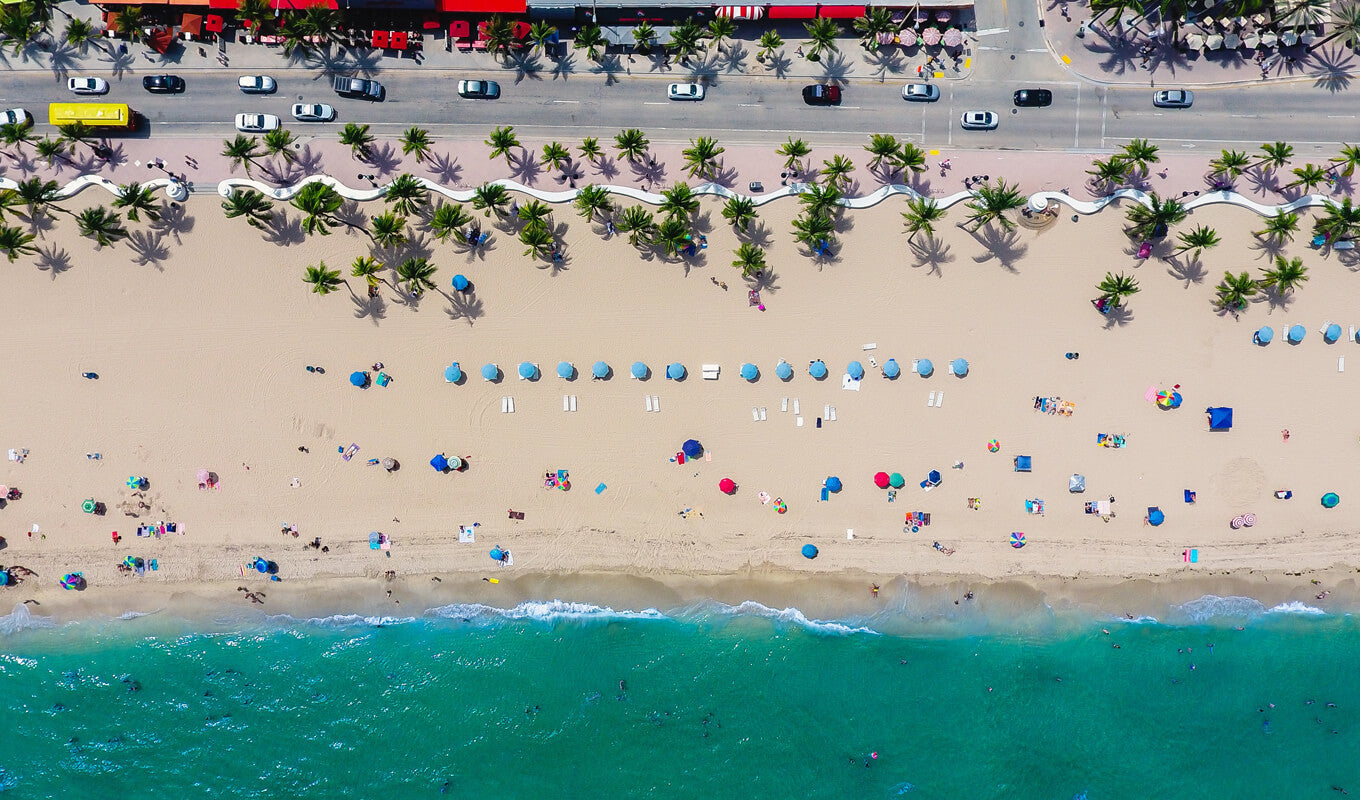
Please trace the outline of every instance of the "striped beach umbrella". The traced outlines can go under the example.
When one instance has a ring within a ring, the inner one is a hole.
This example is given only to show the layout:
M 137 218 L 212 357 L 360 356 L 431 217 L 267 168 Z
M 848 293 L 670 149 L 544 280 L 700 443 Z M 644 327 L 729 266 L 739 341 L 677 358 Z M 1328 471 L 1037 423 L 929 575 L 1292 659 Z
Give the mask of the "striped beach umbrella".
M 1012 532 L 1011 537 L 1011 547 L 1018 549 L 1024 547 L 1026 543 L 1025 534 L 1022 532 Z
M 1256 522 L 1256 515 L 1253 513 L 1247 513 L 1242 516 L 1244 527 L 1252 527 Z
M 1235 530 L 1242 528 L 1245 522 L 1243 517 L 1240 515 L 1233 518 L 1230 523 L 1231 528 Z

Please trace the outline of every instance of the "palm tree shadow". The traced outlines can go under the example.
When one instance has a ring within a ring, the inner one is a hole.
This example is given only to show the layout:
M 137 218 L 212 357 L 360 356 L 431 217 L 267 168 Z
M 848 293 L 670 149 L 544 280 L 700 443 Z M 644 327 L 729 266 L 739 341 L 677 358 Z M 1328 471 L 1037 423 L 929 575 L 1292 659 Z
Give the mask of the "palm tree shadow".
M 1138 56 L 1138 47 L 1131 39 L 1121 43 L 1104 35 L 1100 41 L 1092 41 L 1085 46 L 1087 50 L 1099 56 L 1105 56 L 1100 64 L 1100 72 L 1105 73 L 1112 73 L 1118 75 L 1123 75 L 1128 71 L 1136 68 L 1136 60 Z
M 574 51 L 569 51 L 555 60 L 554 66 L 551 72 L 554 80 L 561 79 L 565 81 L 572 75 L 576 73 L 576 57 Z
M 723 186 L 727 188 L 731 188 L 736 184 L 739 174 L 736 168 L 727 166 L 725 161 L 721 161 L 719 166 L 709 178 L 710 182 Z
M 880 82 L 884 82 L 889 74 L 896 76 L 902 73 L 906 66 L 905 59 L 901 50 L 897 48 L 890 49 L 881 48 L 876 52 L 865 55 L 866 61 L 871 68 L 871 74 L 879 78 Z
M 843 84 L 848 83 L 848 77 L 854 65 L 842 53 L 837 52 L 829 57 L 822 57 L 822 81 L 829 83 Z
M 367 216 L 357 200 L 345 200 L 335 214 L 335 219 L 339 221 L 347 233 L 352 233 L 358 228 L 364 228 L 368 220 Z
M 461 179 L 462 167 L 457 162 L 456 158 L 448 154 L 438 154 L 430 156 L 426 163 L 427 170 L 438 179 L 440 183 L 447 185 L 457 185 Z
M 20 149 L 17 153 L 6 153 L 10 158 L 14 165 L 14 169 L 25 175 L 29 175 L 37 171 L 39 165 L 33 154 Z
M 625 68 L 620 59 L 618 54 L 606 54 L 601 57 L 596 66 L 591 71 L 597 73 L 602 74 L 606 77 L 605 86 L 611 86 L 618 83 L 620 74 L 624 72 Z
M 1183 260 L 1174 256 L 1166 261 L 1169 265 L 1167 273 L 1177 280 L 1184 282 L 1186 288 L 1203 283 L 1207 275 L 1207 270 L 1197 255 Z
M 71 269 L 72 264 L 69 252 L 53 242 L 45 248 L 40 248 L 37 252 L 36 264 L 38 269 L 49 271 L 54 280 L 59 275 Z
M 942 240 L 928 234 L 924 240 L 913 240 L 908 243 L 914 259 L 913 268 L 929 267 L 928 274 L 944 277 L 941 266 L 952 262 L 956 260 L 955 256 L 951 254 L 949 245 Z
M 301 215 L 291 219 L 284 210 L 276 210 L 268 222 L 263 223 L 263 238 L 265 242 L 286 247 L 304 243 L 307 237 L 303 228 Z
M 322 172 L 322 153 L 311 148 L 310 144 L 306 144 L 299 150 L 294 151 L 295 155 L 293 160 L 304 172 L 304 174 L 318 174 Z
M 617 160 L 607 155 L 601 157 L 593 162 L 599 175 L 606 180 L 611 180 L 619 174 Z
M 974 262 L 980 264 L 995 259 L 1002 268 L 1011 273 L 1018 273 L 1017 264 L 1027 252 L 1029 246 L 1022 242 L 1016 230 L 989 224 L 973 234 L 975 239 L 987 249 L 984 253 L 974 257 Z
M 401 158 L 396 147 L 390 142 L 384 142 L 378 147 L 370 146 L 368 155 L 365 159 L 370 166 L 376 169 L 381 176 L 385 177 L 397 171 L 400 166 Z
M 787 78 L 793 66 L 792 59 L 785 55 L 782 49 L 777 52 L 767 56 L 766 61 L 767 68 L 772 72 L 777 79 Z
M 1352 68 L 1353 54 L 1337 45 L 1332 45 L 1323 50 L 1314 51 L 1311 55 L 1317 66 L 1319 72 L 1313 84 L 1315 88 L 1322 88 L 1333 94 L 1339 93 L 1349 88 L 1351 83 L 1350 72 Z
M 527 149 L 522 148 L 521 153 L 513 158 L 510 165 L 512 177 L 516 178 L 522 183 L 532 186 L 543 171 L 542 165 L 538 160 L 537 155 Z
M 1290 304 L 1294 298 L 1292 292 L 1282 294 L 1274 287 L 1262 287 L 1259 301 L 1268 305 L 1272 312 L 1277 311 L 1287 312 Z
M 664 183 L 666 179 L 666 165 L 650 153 L 645 155 L 639 160 L 630 160 L 629 164 L 634 176 L 634 180 L 650 184 Z
M 514 83 L 518 84 L 529 79 L 541 81 L 543 65 L 541 58 L 535 53 L 518 52 L 511 55 L 511 59 L 515 73 Z
M 55 226 L 55 219 L 50 213 L 40 213 L 28 216 L 28 230 L 40 239 L 46 239 L 46 233 L 52 230 Z
M 719 59 L 715 59 L 715 67 L 721 62 L 723 71 L 730 73 L 739 72 L 744 73 L 747 69 L 746 60 L 750 54 L 742 41 L 728 41 Z
M 310 174 L 303 166 L 285 158 L 279 158 L 264 165 L 261 170 L 269 181 L 278 185 L 287 185 L 295 183 L 303 177 Z
M 1109 309 L 1108 313 L 1104 313 L 1104 328 L 1108 330 L 1116 326 L 1124 326 L 1131 322 L 1133 318 L 1130 308 L 1126 305 L 1121 305 Z
M 369 318 L 376 327 L 387 316 L 387 308 L 385 300 L 380 293 L 360 295 L 351 293 L 351 300 L 354 306 L 354 319 Z
M 771 268 L 768 267 L 760 272 L 750 276 L 745 279 L 749 286 L 750 290 L 760 293 L 776 294 L 782 288 L 777 284 L 778 276 Z
M 131 52 L 123 53 L 115 50 L 111 53 L 105 52 L 98 60 L 108 63 L 110 71 L 113 77 L 120 79 L 128 72 L 134 62 Z
M 176 244 L 182 244 L 181 234 L 187 234 L 194 229 L 195 219 L 187 214 L 187 206 L 180 203 L 165 203 L 159 211 L 159 219 L 151 221 L 148 227 L 161 236 L 172 236 Z
M 133 254 L 133 261 L 139 265 L 151 264 L 159 270 L 164 271 L 163 262 L 170 256 L 170 248 L 164 244 L 162 234 L 140 230 L 133 230 L 127 236 L 126 241 Z
M 53 75 L 58 78 L 66 78 L 71 68 L 79 64 L 79 54 L 74 47 L 65 42 L 59 42 L 47 51 L 47 59 Z
M 472 264 L 485 261 L 488 251 L 496 251 L 494 235 L 483 244 L 471 244 L 464 239 L 455 237 L 453 244 L 455 252 L 465 256 L 465 263 Z
M 758 220 L 753 222 L 745 232 L 739 232 L 738 236 L 742 239 L 756 246 L 763 248 L 768 248 L 773 240 L 773 231 L 768 225 Z
M 449 304 L 445 311 L 450 320 L 455 321 L 464 320 L 471 326 L 485 314 L 484 303 L 472 293 L 463 292 L 449 298 Z
M 1264 258 L 1273 262 L 1275 258 L 1282 253 L 1285 243 L 1277 238 L 1273 237 L 1264 238 L 1259 236 L 1253 236 L 1249 248 L 1253 250 L 1259 251 L 1258 259 Z

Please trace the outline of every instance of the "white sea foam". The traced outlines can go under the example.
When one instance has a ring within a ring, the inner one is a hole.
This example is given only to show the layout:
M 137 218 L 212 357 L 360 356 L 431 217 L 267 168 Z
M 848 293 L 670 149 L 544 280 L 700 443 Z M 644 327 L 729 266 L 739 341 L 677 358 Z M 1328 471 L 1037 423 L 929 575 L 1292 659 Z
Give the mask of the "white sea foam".
M 415 617 L 403 617 L 381 616 L 350 614 L 337 614 L 329 616 L 300 619 L 287 615 L 273 615 L 268 618 L 273 622 L 304 624 L 335 629 L 357 627 L 385 627 L 404 624 L 415 621 Z
M 0 635 L 9 635 L 30 629 L 55 627 L 55 623 L 50 618 L 32 615 L 27 604 L 17 604 L 9 615 L 0 616 Z
M 1178 606 L 1174 609 L 1191 624 L 1205 623 L 1217 618 L 1222 618 L 1235 620 L 1252 619 L 1261 615 L 1266 610 L 1263 604 L 1252 598 L 1240 596 L 1219 596 L 1207 594 Z
M 879 632 L 867 627 L 851 625 L 843 622 L 809 619 L 802 611 L 794 607 L 775 609 L 754 601 L 747 600 L 736 606 L 715 602 L 702 608 L 710 613 L 734 616 L 755 616 L 796 625 L 815 632 L 839 635 L 862 633 L 880 635 Z
M 135 611 L 126 611 L 117 617 L 117 619 L 124 620 L 130 620 L 152 615 L 158 613 L 158 611 L 145 612 Z
M 430 609 L 427 613 L 442 618 L 485 621 L 489 619 L 532 620 L 552 622 L 564 620 L 659 620 L 669 618 L 653 607 L 639 611 L 614 609 L 586 603 L 564 601 L 556 599 L 548 601 L 525 601 L 511 608 L 500 608 L 478 603 L 457 603 Z
M 1300 601 L 1291 601 L 1274 606 L 1265 613 L 1290 614 L 1295 614 L 1309 616 L 1321 616 L 1326 614 L 1327 612 L 1319 608 L 1308 605 Z

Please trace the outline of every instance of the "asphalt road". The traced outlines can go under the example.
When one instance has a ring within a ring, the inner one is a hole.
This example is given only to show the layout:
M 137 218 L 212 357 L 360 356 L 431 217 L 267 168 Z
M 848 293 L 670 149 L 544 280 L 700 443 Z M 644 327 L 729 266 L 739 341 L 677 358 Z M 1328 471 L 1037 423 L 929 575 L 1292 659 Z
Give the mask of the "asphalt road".
M 774 143 L 791 135 L 828 145 L 861 144 L 869 133 L 890 133 L 930 147 L 1103 150 L 1116 147 L 1131 138 L 1148 138 L 1165 148 L 1254 149 L 1263 141 L 1288 140 L 1301 155 L 1335 152 L 1336 143 L 1354 139 L 1360 98 L 1302 82 L 1199 90 L 1192 110 L 1161 110 L 1151 106 L 1151 88 L 1107 88 L 1073 80 L 1037 82 L 1055 91 L 1054 105 L 1043 109 L 1013 109 L 1010 96 L 1025 83 L 982 76 L 941 83 L 942 97 L 936 104 L 907 103 L 901 98 L 902 79 L 850 82 L 840 107 L 808 107 L 800 99 L 803 82 L 756 76 L 714 76 L 704 102 L 668 102 L 664 87 L 678 76 L 620 76 L 611 83 L 601 74 L 575 74 L 564 80 L 546 71 L 529 76 L 501 75 L 502 98 L 493 102 L 458 99 L 453 82 L 469 73 L 433 70 L 380 72 L 389 99 L 379 104 L 340 98 L 329 89 L 329 78 L 314 71 L 273 70 L 281 89 L 273 96 L 246 96 L 236 88 L 236 72 L 182 70 L 189 87 L 183 95 L 152 95 L 141 89 L 139 73 L 116 81 L 107 99 L 128 102 L 150 120 L 152 136 L 231 136 L 233 115 L 245 111 L 275 113 L 298 134 L 320 134 L 349 122 L 369 123 L 377 135 L 393 135 L 414 124 L 440 135 L 484 138 L 494 126 L 509 124 L 526 136 L 577 139 L 587 135 L 610 135 L 625 127 L 641 127 L 653 141 L 682 141 L 699 134 L 713 135 L 723 143 Z M 7 74 L 0 104 L 29 108 L 44 131 L 47 102 L 74 99 L 61 83 L 45 72 Z M 298 102 L 329 102 L 338 109 L 337 122 L 323 124 L 292 122 L 289 105 Z M 999 129 L 988 132 L 962 131 L 958 119 L 963 110 L 992 110 L 1002 115 Z

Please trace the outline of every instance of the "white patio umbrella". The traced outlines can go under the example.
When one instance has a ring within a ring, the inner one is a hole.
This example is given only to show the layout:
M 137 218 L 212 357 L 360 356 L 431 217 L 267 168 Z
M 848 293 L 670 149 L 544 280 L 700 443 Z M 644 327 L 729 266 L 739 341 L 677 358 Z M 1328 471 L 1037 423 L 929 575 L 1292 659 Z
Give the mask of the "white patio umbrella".
M 1205 43 L 1205 38 L 1198 34 L 1189 34 L 1185 40 L 1187 46 L 1193 50 L 1202 50 Z
M 1261 44 L 1266 47 L 1274 47 L 1278 41 L 1278 37 L 1276 34 L 1267 32 L 1261 36 Z
M 1299 40 L 1303 45 L 1308 45 L 1314 42 L 1317 38 L 1317 34 L 1310 30 L 1306 30 L 1299 36 Z
M 1222 48 L 1224 44 L 1224 37 L 1218 34 L 1214 34 L 1207 37 L 1206 44 L 1207 49 L 1212 50 L 1216 50 Z
M 1237 49 L 1241 44 L 1241 37 L 1234 33 L 1230 33 L 1224 36 L 1224 47 L 1227 49 Z
M 1291 31 L 1285 31 L 1281 36 L 1281 41 L 1284 46 L 1292 46 L 1298 42 L 1298 36 L 1294 31 L 1290 30 Z
M 1242 42 L 1242 46 L 1247 49 L 1252 50 L 1256 49 L 1261 43 L 1260 37 L 1253 33 L 1246 36 Z

